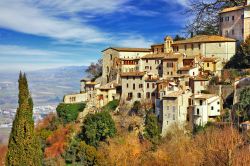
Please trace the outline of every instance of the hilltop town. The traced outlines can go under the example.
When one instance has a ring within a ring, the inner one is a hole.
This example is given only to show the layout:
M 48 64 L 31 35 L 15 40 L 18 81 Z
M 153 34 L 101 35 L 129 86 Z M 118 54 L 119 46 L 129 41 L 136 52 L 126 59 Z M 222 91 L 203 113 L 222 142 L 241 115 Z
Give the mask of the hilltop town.
M 227 98 L 234 92 L 235 97 L 232 104 L 237 103 L 237 90 L 239 82 L 244 82 L 244 85 L 249 84 L 249 80 L 247 74 L 249 70 L 244 70 L 245 76 L 231 78 L 228 76 L 229 70 L 224 68 L 228 61 L 237 53 L 237 49 L 242 41 L 245 41 L 250 34 L 250 16 L 249 4 L 248 0 L 245 6 L 226 8 L 219 13 L 220 17 L 219 23 L 220 31 L 220 35 L 198 35 L 182 40 L 175 41 L 169 36 L 163 37 L 162 43 L 154 44 L 149 48 L 131 48 L 111 47 L 107 48 L 102 51 L 102 75 L 97 78 L 85 78 L 81 80 L 80 93 L 67 95 L 64 98 L 64 103 L 74 103 L 87 102 L 87 105 L 80 117 L 81 120 L 89 113 L 94 113 L 99 111 L 102 107 L 115 100 L 119 101 L 121 105 L 127 104 L 131 109 L 136 102 L 146 105 L 150 105 L 161 126 L 161 135 L 164 137 L 173 124 L 183 127 L 187 125 L 193 130 L 196 126 L 204 126 L 209 123 L 218 121 L 218 118 L 222 115 L 225 108 Z M 118 106 L 116 111 L 120 111 Z

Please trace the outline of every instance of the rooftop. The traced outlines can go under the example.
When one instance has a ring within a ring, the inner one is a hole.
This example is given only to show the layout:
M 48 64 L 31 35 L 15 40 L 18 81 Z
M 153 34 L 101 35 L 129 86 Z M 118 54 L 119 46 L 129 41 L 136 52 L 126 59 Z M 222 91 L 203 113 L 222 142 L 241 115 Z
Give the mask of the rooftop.
M 148 54 L 142 57 L 142 59 L 161 59 L 167 56 L 169 54 L 165 53 L 160 53 L 156 54 Z
M 105 50 L 111 49 L 121 52 L 151 52 L 151 49 L 149 48 L 129 48 L 123 47 L 125 48 L 115 47 L 110 47 L 105 49 L 101 52 L 107 51 Z
M 100 87 L 99 89 L 104 90 L 114 89 L 118 86 L 120 85 L 116 83 L 118 82 L 115 80 L 113 81 L 112 81 Z
M 179 59 L 180 58 L 184 55 L 180 53 L 171 53 L 169 54 L 163 59 L 168 60 Z
M 179 69 L 181 71 L 188 71 L 195 68 L 196 67 L 188 66 L 184 66 Z
M 204 57 L 200 60 L 203 62 L 218 62 L 220 60 L 218 58 L 214 57 Z
M 143 72 L 124 72 L 120 74 L 121 77 L 132 76 L 140 76 L 141 77 L 145 75 L 145 73 Z
M 170 98 L 177 97 L 184 93 L 183 90 L 180 90 L 178 91 L 171 92 L 167 94 L 165 94 L 167 95 L 162 97 L 166 98 Z
M 236 6 L 234 7 L 226 8 L 219 12 L 221 13 L 225 13 L 234 11 L 243 9 L 245 7 L 243 6 Z
M 192 79 L 195 81 L 208 81 L 208 79 L 201 76 L 197 76 Z
M 214 94 L 197 94 L 199 95 L 194 95 L 194 98 L 197 99 L 207 99 L 217 96 Z
M 181 44 L 196 43 L 203 43 L 218 42 L 236 42 L 236 40 L 231 38 L 228 38 L 216 35 L 197 35 L 197 36 L 184 40 L 176 41 L 172 44 L 174 45 Z

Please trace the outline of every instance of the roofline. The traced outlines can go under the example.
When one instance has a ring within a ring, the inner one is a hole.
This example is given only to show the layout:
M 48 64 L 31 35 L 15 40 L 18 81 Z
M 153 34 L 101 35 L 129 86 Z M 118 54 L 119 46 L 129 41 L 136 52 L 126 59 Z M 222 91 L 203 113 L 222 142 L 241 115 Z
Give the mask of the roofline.
M 151 52 L 151 49 L 149 48 L 128 48 L 131 49 L 146 49 L 144 50 L 138 51 L 128 50 L 120 51 L 123 52 Z M 105 50 L 112 49 L 118 51 L 119 51 L 117 48 L 113 47 L 109 47 L 101 51 L 102 52 L 107 51 Z M 121 46 L 121 48 L 122 48 L 122 47 Z M 125 48 L 124 47 L 124 49 L 125 49 Z M 149 50 L 146 50 L 147 49 Z
M 231 39 L 235 41 L 228 41 L 224 40 L 220 41 L 207 41 L 199 42 L 193 41 L 195 42 L 188 42 L 178 43 L 174 43 L 171 45 L 175 45 L 186 44 L 199 43 L 212 43 L 225 42 L 236 42 L 236 40 L 234 39 Z

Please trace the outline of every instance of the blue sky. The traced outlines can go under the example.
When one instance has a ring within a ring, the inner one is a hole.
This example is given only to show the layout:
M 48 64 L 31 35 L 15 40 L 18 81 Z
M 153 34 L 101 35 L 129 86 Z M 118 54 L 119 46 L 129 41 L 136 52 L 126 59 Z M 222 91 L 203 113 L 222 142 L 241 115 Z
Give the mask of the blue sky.
M 183 34 L 185 25 L 188 18 L 183 12 L 189 7 L 189 0 L 92 0 L 0 0 L 0 71 L 6 70 L 10 71 L 24 70 L 24 71 L 63 66 L 82 65 L 87 65 L 101 57 L 101 50 L 109 46 L 130 47 L 148 47 L 153 43 L 161 43 L 165 35 L 175 36 L 177 34 Z

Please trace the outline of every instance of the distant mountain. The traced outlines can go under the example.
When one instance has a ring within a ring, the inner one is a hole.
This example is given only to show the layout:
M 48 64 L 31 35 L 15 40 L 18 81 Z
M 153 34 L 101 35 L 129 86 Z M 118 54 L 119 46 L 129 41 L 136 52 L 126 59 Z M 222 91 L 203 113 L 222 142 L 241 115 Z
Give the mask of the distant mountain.
M 79 92 L 80 88 L 80 82 L 81 78 L 86 77 L 85 69 L 86 71 L 87 67 L 85 66 L 68 66 L 70 67 L 65 67 L 50 69 L 39 70 L 30 72 L 27 73 L 27 77 L 29 81 L 29 85 L 35 105 L 39 106 L 43 105 L 56 104 L 61 101 L 64 95 L 71 93 Z M 17 82 L 19 73 L 14 73 L 12 72 L 8 73 L 4 72 L 0 72 L 0 108 L 15 108 L 17 104 L 18 86 Z

